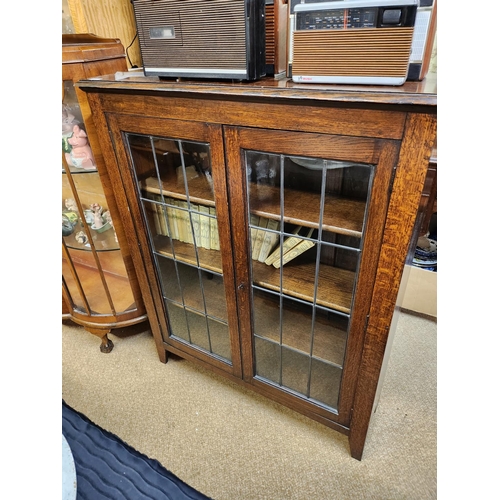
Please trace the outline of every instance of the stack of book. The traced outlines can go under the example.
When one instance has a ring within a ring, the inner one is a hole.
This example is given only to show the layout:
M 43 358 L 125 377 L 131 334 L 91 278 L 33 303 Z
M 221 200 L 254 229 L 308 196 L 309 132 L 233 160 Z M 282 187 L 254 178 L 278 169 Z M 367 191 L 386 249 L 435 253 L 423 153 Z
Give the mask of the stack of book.
M 199 204 L 190 204 L 191 211 L 188 210 L 188 201 L 165 197 L 165 203 L 171 206 L 153 204 L 154 212 L 153 212 L 155 227 L 158 234 L 171 237 L 173 239 L 192 244 L 196 243 L 197 246 L 202 248 L 220 250 L 219 238 L 215 208 Z M 159 202 L 163 201 L 159 195 L 151 195 L 152 199 Z
M 279 221 L 257 216 L 252 214 L 250 222 L 252 226 L 251 231 L 252 259 L 278 268 L 287 263 L 314 246 L 316 242 L 304 238 L 311 238 L 314 228 L 305 228 L 301 226 L 296 226 L 291 233 L 293 235 L 284 239 L 282 250 L 279 243 L 281 235 L 277 232 L 266 231 L 266 229 L 279 230 Z

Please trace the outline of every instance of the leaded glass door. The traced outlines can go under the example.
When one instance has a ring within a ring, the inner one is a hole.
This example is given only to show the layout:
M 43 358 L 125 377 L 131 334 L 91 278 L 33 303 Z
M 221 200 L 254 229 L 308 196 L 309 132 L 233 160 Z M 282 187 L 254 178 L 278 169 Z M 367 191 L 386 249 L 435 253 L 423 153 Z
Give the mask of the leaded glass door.
M 122 135 L 124 147 L 119 153 L 125 156 L 131 168 L 123 182 L 132 184 L 132 190 L 128 190 L 129 202 L 135 204 L 141 215 L 139 226 L 143 225 L 146 230 L 148 246 L 155 278 L 148 276 L 148 280 L 157 285 L 158 301 L 155 308 L 163 311 L 165 326 L 162 330 L 163 341 L 174 348 L 215 365 L 223 370 L 241 376 L 241 367 L 229 225 L 219 222 L 227 220 L 227 200 L 221 129 L 216 126 L 165 120 L 142 119 L 138 125 L 130 117 L 112 116 L 110 120 L 112 130 Z M 131 192 L 136 194 L 136 198 L 131 198 Z
M 239 299 L 248 305 L 250 314 L 240 322 L 243 342 L 251 344 L 251 353 L 244 361 L 245 378 L 265 389 L 281 393 L 284 401 L 290 403 L 290 396 L 320 415 L 338 415 L 342 421 L 347 413 L 353 359 L 360 354 L 358 346 L 366 322 L 367 302 L 374 276 L 377 249 L 382 233 L 382 222 L 387 208 L 389 182 L 394 163 L 394 144 L 375 140 L 324 135 L 228 128 L 224 133 L 236 146 L 228 152 L 228 169 L 231 174 L 240 172 L 238 183 L 243 201 L 240 223 L 247 227 L 247 265 L 238 276 Z

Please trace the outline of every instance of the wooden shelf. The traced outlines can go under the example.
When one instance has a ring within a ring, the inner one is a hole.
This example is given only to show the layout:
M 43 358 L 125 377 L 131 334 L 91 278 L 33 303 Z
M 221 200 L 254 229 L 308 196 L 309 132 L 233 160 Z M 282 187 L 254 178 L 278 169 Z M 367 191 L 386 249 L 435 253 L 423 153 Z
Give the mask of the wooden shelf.
M 256 261 L 252 261 L 253 271 L 253 283 L 262 287 L 310 302 L 314 299 L 314 286 L 315 264 L 299 257 L 283 267 L 283 279 L 282 288 L 280 288 L 280 270 Z M 330 309 L 350 314 L 354 283 L 355 272 L 325 265 L 320 265 L 319 274 L 319 282 L 316 303 Z
M 305 259 L 298 257 L 283 267 L 283 286 L 280 290 L 280 269 L 252 260 L 254 284 L 265 288 L 307 301 L 312 303 L 314 295 L 314 284 L 315 264 Z M 353 292 L 355 272 L 350 271 L 325 265 L 320 265 L 317 304 L 338 311 L 349 314 Z M 222 274 L 221 256 L 219 251 L 198 248 L 199 265 L 203 269 Z M 175 256 L 176 260 L 194 266 L 198 266 L 194 246 L 177 240 L 172 240 L 174 244 Z M 154 243 L 156 252 L 171 259 L 175 258 L 170 247 L 169 238 L 164 236 L 155 236 Z
M 360 238 L 362 234 L 366 203 L 363 201 L 338 197 L 326 196 L 323 218 L 323 230 Z M 289 189 L 285 189 L 284 222 L 315 228 L 319 228 L 320 202 L 320 194 Z M 264 185 L 251 184 L 249 205 L 252 213 L 271 219 L 280 219 L 280 188 Z
M 171 171 L 171 175 L 164 174 L 161 179 L 162 183 L 160 187 L 157 177 L 147 177 L 141 181 L 141 187 L 147 192 L 155 194 L 163 194 L 163 196 L 169 196 L 176 199 L 187 200 L 184 183 L 179 183 L 176 177 Z M 215 203 L 213 198 L 213 194 L 206 178 L 200 174 L 199 176 L 188 181 L 189 197 L 190 201 L 194 203 L 199 203 L 206 206 L 215 207 Z
M 325 200 L 325 205 L 323 217 L 323 230 L 360 238 L 362 234 L 366 203 L 363 201 L 339 197 L 327 196 Z M 284 222 L 307 227 L 319 228 L 320 194 L 287 189 L 285 193 L 285 211 Z M 280 220 L 280 188 L 262 185 L 251 185 L 250 200 L 251 213 L 271 219 Z M 168 180 L 162 177 L 162 185 L 160 189 L 156 177 L 149 177 L 141 181 L 145 191 L 156 194 L 162 194 L 176 199 L 187 200 L 185 192 L 183 193 L 184 186 L 178 186 L 176 180 L 173 176 Z M 204 179 L 200 177 L 189 181 L 189 196 L 191 202 L 214 207 L 213 196 Z
M 197 247 L 199 263 L 199 265 L 202 269 L 222 274 L 222 269 L 221 256 L 219 251 Z M 175 259 L 181 262 L 195 266 L 199 266 L 196 258 L 196 253 L 194 245 L 176 240 L 172 240 L 173 242 L 175 254 Z M 173 260 L 174 256 L 170 244 L 170 239 L 165 236 L 157 235 L 154 239 L 154 244 L 156 252 Z

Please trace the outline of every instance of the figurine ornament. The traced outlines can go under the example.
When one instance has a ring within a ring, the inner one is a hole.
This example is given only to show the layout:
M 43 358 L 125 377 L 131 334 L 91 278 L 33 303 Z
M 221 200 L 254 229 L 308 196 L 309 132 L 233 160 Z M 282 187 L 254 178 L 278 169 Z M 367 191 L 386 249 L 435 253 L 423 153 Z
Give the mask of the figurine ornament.
M 90 209 L 93 214 L 93 222 L 91 228 L 95 230 L 100 233 L 104 232 L 112 227 L 110 220 L 109 212 L 107 211 L 103 212 L 103 208 L 98 203 L 94 203 L 90 205 Z
M 80 126 L 78 121 L 68 106 L 63 105 L 62 110 L 62 147 L 68 165 L 79 168 L 87 169 L 95 169 L 96 166 L 92 151 L 88 142 L 87 134 Z

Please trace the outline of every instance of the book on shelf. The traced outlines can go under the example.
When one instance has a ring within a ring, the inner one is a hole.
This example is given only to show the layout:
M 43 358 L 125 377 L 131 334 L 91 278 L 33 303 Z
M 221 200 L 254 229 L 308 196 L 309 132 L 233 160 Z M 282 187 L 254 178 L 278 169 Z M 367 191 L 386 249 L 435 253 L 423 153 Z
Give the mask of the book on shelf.
M 173 207 L 175 207 L 177 203 L 173 198 L 167 197 L 166 201 L 170 206 L 166 207 L 168 220 L 172 239 L 179 239 L 178 220 L 178 209 Z
M 274 248 L 280 237 L 279 233 L 275 233 L 270 231 L 265 231 L 265 232 L 258 258 L 257 261 L 264 263 L 266 259 Z M 278 231 L 280 226 L 280 220 L 268 219 L 266 228 Z
M 284 239 L 283 246 L 283 255 L 295 245 L 301 241 L 300 237 L 291 236 Z M 265 259 L 265 264 L 270 265 L 275 261 L 281 257 L 281 247 L 279 246 Z M 293 235 L 298 235 L 303 226 L 295 226 L 291 233 Z
M 253 227 L 251 227 L 250 230 L 250 243 L 252 250 L 252 259 L 254 259 L 254 252 L 255 238 L 257 233 L 257 229 Z M 250 217 L 250 222 L 251 226 L 259 226 L 259 218 L 257 215 L 251 214 Z
M 276 268 L 278 268 L 282 265 L 284 265 L 314 246 L 316 242 L 312 240 L 306 240 L 301 237 L 298 237 L 298 242 L 285 252 L 283 252 L 282 260 L 280 257 L 271 264 Z M 314 230 L 313 228 L 310 228 L 305 236 L 305 237 L 310 238 Z
M 255 236 L 255 240 L 252 247 L 252 260 L 258 260 L 262 246 L 262 245 L 266 232 L 263 230 L 267 227 L 268 219 L 263 217 L 259 217 L 258 225 L 261 229 L 256 229 Z
M 190 213 L 193 226 L 193 231 L 195 242 L 197 247 L 201 247 L 201 226 L 200 215 L 198 212 L 200 207 L 196 204 L 191 203 L 191 213 Z
M 160 219 L 161 214 L 160 213 L 160 207 L 153 201 L 144 206 L 149 207 L 148 210 L 152 215 L 156 234 L 162 234 Z M 150 200 L 154 200 L 156 199 L 156 195 L 149 193 L 148 192 L 147 196 Z
M 211 247 L 211 237 L 210 233 L 211 229 L 211 219 L 209 216 L 210 210 L 208 206 L 203 205 L 199 204 L 199 210 L 202 214 L 200 216 L 200 243 L 203 248 L 210 249 Z M 208 215 L 202 215 L 206 213 Z
M 180 229 L 179 240 L 183 242 L 189 243 L 193 244 L 193 238 L 190 221 L 187 201 L 178 200 L 177 205 L 185 210 L 178 210 Z
M 159 229 L 158 233 L 165 236 L 169 235 L 168 227 L 166 217 L 166 208 L 162 202 L 162 197 L 159 195 L 152 195 L 154 200 L 158 202 L 155 206 L 158 219 L 159 223 Z
M 211 241 L 210 248 L 216 250 L 220 250 L 219 236 L 218 231 L 218 226 L 216 216 L 216 211 L 215 207 L 210 207 L 209 212 L 212 217 L 210 217 L 210 239 Z

